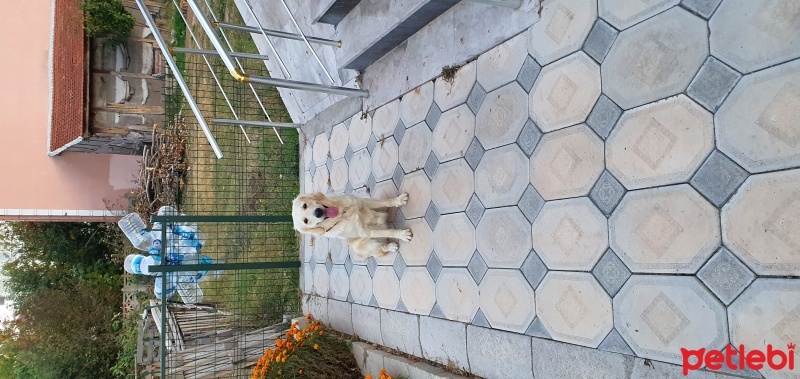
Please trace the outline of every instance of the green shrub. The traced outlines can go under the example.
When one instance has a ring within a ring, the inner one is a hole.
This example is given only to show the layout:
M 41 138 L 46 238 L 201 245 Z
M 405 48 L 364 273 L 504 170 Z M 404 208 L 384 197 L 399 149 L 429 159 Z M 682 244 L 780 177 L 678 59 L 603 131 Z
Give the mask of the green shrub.
M 136 20 L 134 16 L 127 11 L 119 0 L 86 0 L 81 6 L 85 16 L 84 20 L 86 33 L 89 37 L 96 38 L 107 38 L 110 43 L 115 46 L 124 43 L 130 34 L 135 24 Z

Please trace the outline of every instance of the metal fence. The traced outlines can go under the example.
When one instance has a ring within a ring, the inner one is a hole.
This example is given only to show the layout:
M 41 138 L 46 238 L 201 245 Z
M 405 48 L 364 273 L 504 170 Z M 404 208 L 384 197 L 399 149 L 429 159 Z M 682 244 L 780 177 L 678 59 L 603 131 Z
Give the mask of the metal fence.
M 179 84 L 171 72 L 165 78 L 165 129 L 158 132 L 170 137 L 160 139 L 162 146 L 153 146 L 150 172 L 148 178 L 161 183 L 151 205 L 172 205 L 185 215 L 151 216 L 150 221 L 162 223 L 162 241 L 173 241 L 171 247 L 164 243 L 161 250 L 177 252 L 186 245 L 167 237 L 175 225 L 189 225 L 201 233 L 202 247 L 199 252 L 213 261 L 178 262 L 163 254 L 162 265 L 151 269 L 167 279 L 156 283 L 156 292 L 169 295 L 175 282 L 183 286 L 186 278 L 205 272 L 198 284 L 203 296 L 196 304 L 185 304 L 176 287 L 166 302 L 152 301 L 141 324 L 140 349 L 151 351 L 140 354 L 151 358 L 143 370 L 144 376 L 154 378 L 203 378 L 207 377 L 250 378 L 252 367 L 285 328 L 286 316 L 300 315 L 298 238 L 291 224 L 291 201 L 299 190 L 298 165 L 298 134 L 297 130 L 207 123 L 223 158 L 210 145 Z M 251 85 L 234 80 L 218 57 L 175 52 L 175 62 L 205 119 L 253 120 L 292 123 L 276 88 Z M 253 76 L 269 76 L 262 60 L 241 59 L 243 68 Z

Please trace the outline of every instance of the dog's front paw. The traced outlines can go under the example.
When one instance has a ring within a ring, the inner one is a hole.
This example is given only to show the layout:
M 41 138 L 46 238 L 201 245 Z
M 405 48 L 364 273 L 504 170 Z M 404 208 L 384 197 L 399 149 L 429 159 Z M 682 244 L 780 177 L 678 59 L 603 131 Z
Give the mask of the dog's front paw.
M 406 205 L 408 201 L 408 194 L 406 193 L 402 193 L 395 199 L 398 207 Z
M 413 235 L 410 229 L 407 229 L 399 231 L 398 235 L 398 239 L 399 239 L 407 242 L 412 240 Z
M 391 253 L 397 252 L 399 248 L 398 244 L 394 242 L 388 242 L 390 243 L 386 243 L 385 248 L 386 252 Z

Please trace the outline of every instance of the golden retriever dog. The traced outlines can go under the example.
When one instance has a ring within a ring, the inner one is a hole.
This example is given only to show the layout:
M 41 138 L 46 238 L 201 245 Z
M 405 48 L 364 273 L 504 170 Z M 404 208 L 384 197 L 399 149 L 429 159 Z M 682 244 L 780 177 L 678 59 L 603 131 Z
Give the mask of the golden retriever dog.
M 388 239 L 396 239 L 409 242 L 413 236 L 409 229 L 401 230 L 388 228 L 386 208 L 391 207 L 399 207 L 407 204 L 408 196 L 405 192 L 394 199 L 371 199 L 345 194 L 331 195 L 327 196 L 321 193 L 314 193 L 309 195 L 301 194 L 293 201 L 292 214 L 295 229 L 301 233 L 327 237 L 345 239 L 356 254 L 363 258 L 371 256 L 379 257 L 398 250 L 398 244 Z

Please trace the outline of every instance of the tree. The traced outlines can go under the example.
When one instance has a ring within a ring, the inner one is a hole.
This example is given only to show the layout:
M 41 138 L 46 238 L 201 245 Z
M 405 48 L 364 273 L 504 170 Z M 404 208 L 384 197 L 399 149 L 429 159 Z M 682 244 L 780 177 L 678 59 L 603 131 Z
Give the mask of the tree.
M 87 0 L 82 4 L 81 8 L 84 12 L 86 34 L 90 37 L 99 38 L 108 38 L 109 42 L 115 46 L 124 43 L 127 39 L 136 22 L 135 17 L 128 12 L 119 0 Z

